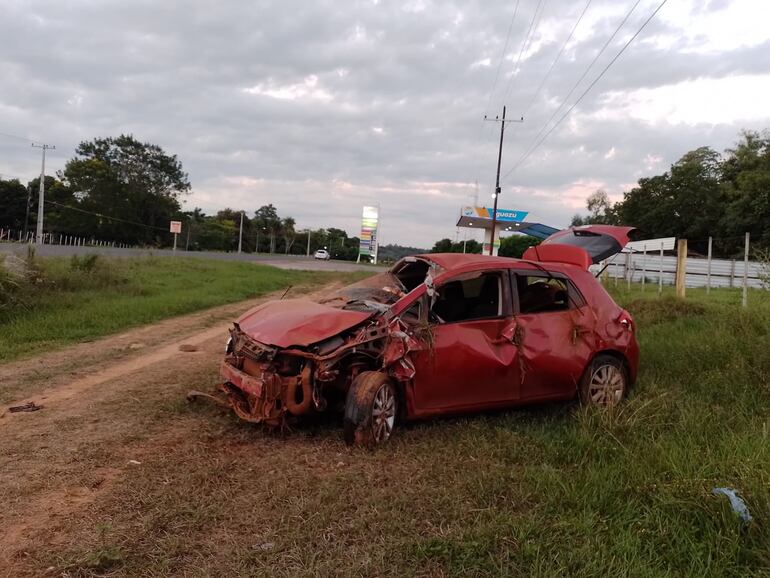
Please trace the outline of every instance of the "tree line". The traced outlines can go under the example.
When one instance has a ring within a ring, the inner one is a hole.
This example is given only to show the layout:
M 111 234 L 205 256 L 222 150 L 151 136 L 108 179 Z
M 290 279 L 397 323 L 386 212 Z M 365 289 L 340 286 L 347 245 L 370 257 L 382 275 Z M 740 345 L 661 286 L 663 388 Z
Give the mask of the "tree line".
M 498 251 L 498 256 L 517 258 L 521 258 L 526 249 L 539 244 L 541 240 L 532 236 L 520 234 L 515 234 L 500 239 L 500 245 Z M 482 253 L 483 245 L 476 240 L 458 241 L 454 242 L 447 237 L 436 242 L 431 250 L 432 253 L 473 253 L 478 254 Z
M 169 221 L 181 221 L 184 226 L 177 245 L 190 250 L 234 251 L 238 249 L 242 212 L 228 208 L 208 216 L 199 208 L 189 211 L 182 211 L 181 200 L 192 190 L 189 178 L 177 156 L 170 155 L 157 145 L 140 142 L 129 134 L 81 142 L 76 153 L 56 175 L 45 177 L 45 232 L 49 233 L 109 241 L 133 246 L 168 247 L 174 241 L 169 229 Z M 356 260 L 360 241 L 342 229 L 330 228 L 297 231 L 294 218 L 280 215 L 271 203 L 243 215 L 242 250 L 289 254 L 305 254 L 310 247 L 311 253 L 320 248 L 327 248 L 334 258 Z M 17 179 L 0 179 L 0 227 L 17 231 L 36 230 L 40 179 L 36 178 L 25 185 Z
M 588 216 L 574 215 L 572 225 L 591 224 L 624 224 L 638 227 L 646 238 L 675 237 L 688 239 L 690 248 L 703 251 L 708 237 L 714 237 L 714 255 L 725 257 L 736 257 L 742 254 L 746 232 L 750 233 L 752 246 L 759 250 L 768 250 L 770 246 L 770 148 L 770 132 L 743 131 L 734 147 L 720 153 L 709 147 L 700 147 L 687 153 L 662 174 L 639 179 L 636 187 L 624 193 L 622 201 L 612 204 L 604 191 L 598 190 L 587 199 Z

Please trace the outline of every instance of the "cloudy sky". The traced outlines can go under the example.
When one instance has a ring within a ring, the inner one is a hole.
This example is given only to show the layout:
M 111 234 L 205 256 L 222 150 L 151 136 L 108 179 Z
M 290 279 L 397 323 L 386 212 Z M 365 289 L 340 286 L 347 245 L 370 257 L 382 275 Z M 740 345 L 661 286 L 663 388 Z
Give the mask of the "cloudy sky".
M 590 193 L 601 186 L 617 199 L 641 176 L 662 172 L 687 151 L 706 144 L 720 150 L 732 146 L 742 128 L 770 128 L 770 3 L 757 0 L 670 0 L 560 125 L 550 130 L 659 5 L 661 0 L 592 0 L 531 0 L 483 1 L 377 0 L 343 1 L 167 0 L 2 0 L 0 43 L 0 175 L 30 180 L 39 170 L 39 150 L 12 135 L 57 145 L 47 161 L 48 174 L 61 169 L 81 140 L 128 133 L 180 156 L 194 189 L 184 204 L 211 212 L 225 207 L 250 210 L 270 202 L 303 227 L 338 226 L 357 234 L 362 204 L 381 204 L 381 241 L 429 247 L 437 238 L 454 235 L 459 206 L 472 203 L 477 190 L 480 204 L 491 204 L 499 133 L 497 124 L 481 120 L 508 107 L 508 117 L 525 117 L 523 124 L 508 124 L 503 159 L 502 208 L 527 210 L 547 225 L 565 226 Z M 548 133 L 548 137 L 521 162 L 532 146 Z

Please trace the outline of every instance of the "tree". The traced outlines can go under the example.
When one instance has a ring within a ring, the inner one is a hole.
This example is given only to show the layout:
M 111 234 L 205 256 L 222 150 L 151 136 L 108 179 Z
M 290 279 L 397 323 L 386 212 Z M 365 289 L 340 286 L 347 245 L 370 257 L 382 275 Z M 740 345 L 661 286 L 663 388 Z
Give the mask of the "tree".
M 500 256 L 516 258 L 521 258 L 524 252 L 530 247 L 538 245 L 542 242 L 540 239 L 528 235 L 518 234 L 503 238 L 501 241 L 501 245 L 498 251 L 498 255 Z
M 284 217 L 280 223 L 280 227 L 284 241 L 284 250 L 285 254 L 289 254 L 290 251 L 296 236 L 295 225 L 296 223 L 294 218 L 290 217 Z
M 746 232 L 750 233 L 754 243 L 770 249 L 770 165 L 770 132 L 760 133 L 745 130 L 735 148 L 727 150 L 727 157 L 722 164 L 721 169 L 722 190 L 726 207 L 722 220 L 722 232 L 724 236 L 733 237 L 729 250 L 739 250 L 741 243 L 740 237 Z
M 262 239 L 268 243 L 269 253 L 275 252 L 275 235 L 280 232 L 281 222 L 276 209 L 271 203 L 260 208 L 255 212 L 254 225 L 259 230 L 259 245 L 258 252 L 265 244 Z
M 599 188 L 586 199 L 586 207 L 590 214 L 584 217 L 579 214 L 573 215 L 570 226 L 579 226 L 591 224 L 619 224 L 616 206 L 612 204 L 605 190 Z
M 140 142 L 130 135 L 102 138 L 81 142 L 76 151 L 76 156 L 68 162 L 60 176 L 74 193 L 80 208 L 93 214 L 79 218 L 82 229 L 95 236 L 124 242 L 160 245 L 169 242 L 168 226 L 180 213 L 180 197 L 190 191 L 188 176 L 176 156 L 167 154 L 157 145 Z
M 27 213 L 27 201 L 28 195 L 27 190 L 18 179 L 6 180 L 0 179 L 0 227 L 5 228 L 11 228 L 15 230 L 21 230 L 25 228 L 25 220 Z
M 445 238 L 436 242 L 430 252 L 433 253 L 447 253 L 452 252 L 452 242 L 449 238 Z

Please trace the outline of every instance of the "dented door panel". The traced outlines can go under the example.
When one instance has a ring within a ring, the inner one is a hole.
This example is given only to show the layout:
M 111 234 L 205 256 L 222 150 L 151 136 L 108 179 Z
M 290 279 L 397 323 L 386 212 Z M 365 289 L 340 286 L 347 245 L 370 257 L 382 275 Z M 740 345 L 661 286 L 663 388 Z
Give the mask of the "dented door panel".
M 593 333 L 590 318 L 586 313 L 587 307 L 565 311 L 517 315 L 520 331 L 520 339 L 519 348 L 523 377 L 521 393 L 522 400 L 570 398 L 575 394 L 579 380 L 591 357 Z
M 413 353 L 413 360 L 416 371 L 415 377 L 411 385 L 411 395 L 416 415 L 466 407 L 480 407 L 513 401 L 519 397 L 520 379 L 517 348 L 510 336 L 514 336 L 513 321 L 510 317 L 435 325 L 432 329 L 432 346 Z

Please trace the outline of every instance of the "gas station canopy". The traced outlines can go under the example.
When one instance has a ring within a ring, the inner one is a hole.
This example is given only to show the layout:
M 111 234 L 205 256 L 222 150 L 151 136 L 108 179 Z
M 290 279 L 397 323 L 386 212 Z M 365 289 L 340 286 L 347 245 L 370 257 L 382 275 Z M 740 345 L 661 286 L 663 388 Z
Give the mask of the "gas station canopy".
M 499 246 L 499 233 L 504 232 L 519 233 L 529 235 L 540 239 L 544 239 L 560 230 L 534 221 L 527 221 L 528 212 L 503 209 L 498 208 L 496 217 L 495 252 Z M 488 252 L 489 243 L 491 239 L 493 209 L 485 207 L 462 207 L 459 219 L 456 226 L 485 230 L 484 253 Z

